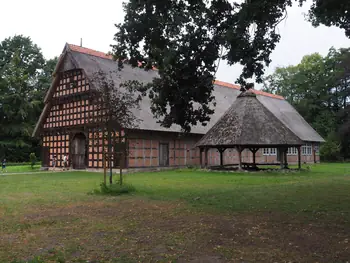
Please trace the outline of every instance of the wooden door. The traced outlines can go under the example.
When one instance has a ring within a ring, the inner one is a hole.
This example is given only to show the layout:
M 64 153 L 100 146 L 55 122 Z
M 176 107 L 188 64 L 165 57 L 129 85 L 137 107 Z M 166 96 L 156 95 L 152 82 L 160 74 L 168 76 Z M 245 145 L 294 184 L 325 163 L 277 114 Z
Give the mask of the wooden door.
M 42 167 L 49 167 L 50 165 L 50 152 L 49 147 L 45 146 L 43 146 L 42 149 Z
M 159 166 L 169 166 L 169 144 L 167 143 L 160 143 L 159 148 Z
M 73 169 L 85 169 L 86 167 L 86 138 L 84 134 L 80 133 L 74 137 L 72 144 L 72 163 Z

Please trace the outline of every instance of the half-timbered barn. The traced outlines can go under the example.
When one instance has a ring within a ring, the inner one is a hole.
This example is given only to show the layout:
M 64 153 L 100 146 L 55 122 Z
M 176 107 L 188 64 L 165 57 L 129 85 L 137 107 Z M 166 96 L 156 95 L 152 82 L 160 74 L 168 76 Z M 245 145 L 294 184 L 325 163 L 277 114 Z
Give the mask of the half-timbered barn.
M 67 153 L 69 157 L 69 166 L 75 169 L 98 169 L 103 168 L 104 158 L 104 151 L 116 151 L 117 146 L 108 149 L 104 135 L 103 110 L 98 106 L 99 98 L 101 91 L 94 80 L 95 73 L 99 71 L 106 72 L 114 72 L 117 66 L 111 57 L 101 52 L 70 44 L 66 44 L 57 64 L 53 75 L 54 79 L 44 99 L 45 106 L 36 126 L 33 135 L 42 139 L 42 166 L 51 168 L 54 155 L 57 159 L 57 167 L 63 167 L 62 156 Z M 204 127 L 200 125 L 194 126 L 189 134 L 182 134 L 179 126 L 174 125 L 169 128 L 162 127 L 153 116 L 150 109 L 150 101 L 146 96 L 141 100 L 138 108 L 133 110 L 134 117 L 140 120 L 137 126 L 132 129 L 115 129 L 114 140 L 124 143 L 127 154 L 118 160 L 115 156 L 111 165 L 116 168 L 120 165 L 126 168 L 146 168 L 192 166 L 200 165 L 200 149 L 194 146 L 203 136 L 224 114 L 230 107 L 240 93 L 240 86 L 219 81 L 215 81 L 213 94 L 217 103 L 215 110 L 208 125 Z M 258 101 L 296 137 L 302 141 L 301 154 L 302 163 L 319 162 L 318 148 L 323 139 L 283 97 L 267 93 L 257 90 L 253 90 Z M 136 80 L 149 83 L 157 74 L 156 70 L 146 71 L 125 65 L 118 77 L 108 73 L 108 78 L 118 86 L 123 82 L 129 80 Z M 277 148 L 259 148 L 255 155 L 257 163 L 271 163 L 278 162 Z M 220 165 L 220 154 L 218 149 L 212 148 L 207 153 L 207 159 L 208 165 Z M 238 163 L 238 155 L 236 149 L 227 149 L 222 156 L 224 163 Z M 289 147 L 287 153 L 288 163 L 297 163 L 298 152 L 295 147 Z M 242 161 L 250 162 L 254 156 L 248 148 L 241 151 Z M 260 136 L 269 136 L 267 133 Z

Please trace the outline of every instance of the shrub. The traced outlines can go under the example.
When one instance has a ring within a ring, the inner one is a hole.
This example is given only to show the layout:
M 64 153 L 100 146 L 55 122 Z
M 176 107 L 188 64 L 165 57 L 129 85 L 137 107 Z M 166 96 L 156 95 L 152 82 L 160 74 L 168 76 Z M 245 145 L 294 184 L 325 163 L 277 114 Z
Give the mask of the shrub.
M 100 185 L 100 189 L 94 191 L 93 193 L 95 194 L 110 195 L 115 196 L 119 195 L 126 194 L 136 191 L 135 187 L 133 185 L 129 184 L 122 184 L 124 185 L 116 184 L 108 185 L 104 183 L 101 183 Z
M 339 161 L 340 159 L 340 144 L 334 135 L 330 135 L 326 140 L 326 142 L 321 145 L 320 150 L 320 155 L 322 160 L 327 161 Z
M 30 153 L 29 157 L 32 169 L 34 169 L 34 167 L 36 163 L 37 158 L 35 154 L 36 153 L 31 152 L 33 153 Z

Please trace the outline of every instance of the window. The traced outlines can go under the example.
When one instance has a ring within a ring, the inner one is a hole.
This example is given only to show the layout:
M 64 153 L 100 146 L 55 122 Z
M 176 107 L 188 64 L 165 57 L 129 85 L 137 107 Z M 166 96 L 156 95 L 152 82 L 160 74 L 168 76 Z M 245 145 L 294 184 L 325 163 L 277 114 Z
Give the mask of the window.
M 316 154 L 319 154 L 319 145 L 315 145 L 314 148 Z
M 275 148 L 263 148 L 263 155 L 276 155 L 277 153 L 277 149 Z
M 312 146 L 311 144 L 307 144 L 307 145 L 302 146 L 302 155 L 312 155 Z
M 290 155 L 297 155 L 298 153 L 298 149 L 295 147 L 292 147 L 288 148 L 287 154 Z

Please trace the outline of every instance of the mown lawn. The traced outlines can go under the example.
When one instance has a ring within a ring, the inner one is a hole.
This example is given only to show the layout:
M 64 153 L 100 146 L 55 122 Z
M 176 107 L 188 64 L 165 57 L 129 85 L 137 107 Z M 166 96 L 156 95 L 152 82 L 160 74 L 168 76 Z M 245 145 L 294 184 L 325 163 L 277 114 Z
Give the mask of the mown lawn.
M 6 167 L 6 173 L 4 170 L 4 175 L 5 174 L 8 173 L 20 173 L 31 172 L 35 172 L 39 171 L 40 167 L 40 165 L 35 165 L 33 168 L 29 165 L 11 165 Z M 0 171 L 1 174 L 3 171 L 1 170 Z
M 10 262 L 14 260 L 29 260 L 39 256 L 46 262 L 129 262 L 294 262 L 345 262 L 350 259 L 350 164 L 323 164 L 312 166 L 310 171 L 287 173 L 231 173 L 184 170 L 162 172 L 129 174 L 125 176 L 125 181 L 135 186 L 137 191 L 131 195 L 117 197 L 99 196 L 87 194 L 100 185 L 102 174 L 83 172 L 45 173 L 12 175 L 0 175 L 0 229 L 2 233 L 0 237 L 0 262 Z

